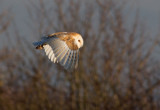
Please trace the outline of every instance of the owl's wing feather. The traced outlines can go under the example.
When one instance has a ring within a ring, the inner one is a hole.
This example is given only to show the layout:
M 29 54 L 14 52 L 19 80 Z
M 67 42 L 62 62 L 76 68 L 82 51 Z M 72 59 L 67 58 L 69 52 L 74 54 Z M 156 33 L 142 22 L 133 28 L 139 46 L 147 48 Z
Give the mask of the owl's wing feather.
M 46 55 L 50 55 L 49 54 L 52 50 L 52 49 L 49 45 L 45 45 L 46 49 L 45 48 Z
M 63 62 L 63 59 L 65 59 L 65 56 L 69 50 L 67 48 L 69 47 L 66 46 L 64 50 L 59 57 L 59 61 L 61 62 Z M 62 64 L 63 64 L 64 63 L 62 63 Z
M 76 55 L 76 59 L 74 60 L 76 60 L 75 64 L 75 68 L 79 67 L 78 66 L 79 53 L 79 50 L 77 50 Z
M 72 67 L 76 68 L 77 55 L 78 51 L 77 49 L 75 52 L 74 50 L 74 56 L 73 60 Z
M 55 56 L 58 58 L 60 54 L 64 51 L 65 45 L 63 45 L 57 49 L 55 49 L 57 50 L 53 52 L 55 52 Z
M 55 57 L 54 52 L 51 57 L 51 61 L 53 62 Z
M 65 66 L 69 57 L 71 51 L 69 50 L 68 50 L 62 61 L 62 65 Z
M 73 68 L 74 66 L 73 67 L 74 62 L 75 52 L 77 51 L 72 51 L 72 54 L 70 66 L 69 68 Z
M 53 60 L 55 64 L 56 60 L 56 59 L 52 49 L 49 45 L 45 45 L 43 46 L 47 56 L 48 56 L 49 60 L 50 58 L 52 62 Z
M 71 51 L 69 51 L 67 57 L 66 56 L 66 61 L 64 65 L 64 68 L 67 69 L 69 64 L 70 60 Z
M 49 59 L 51 59 L 52 54 L 53 56 L 53 51 L 51 51 L 48 56 Z
M 78 59 L 77 55 L 79 50 L 71 50 L 68 46 L 65 41 L 63 41 L 58 38 L 52 38 L 52 39 L 48 41 L 46 45 L 44 45 L 44 47 L 46 54 L 51 61 L 55 63 L 55 62 L 59 62 L 62 66 L 64 66 L 65 69 L 71 69 L 76 68 L 76 65 L 78 65 Z
M 58 60 L 61 62 L 64 57 L 64 56 L 67 52 L 68 51 L 68 47 L 65 45 L 57 56 Z
M 65 65 L 65 68 L 68 69 L 70 67 L 72 60 L 73 51 L 70 51 L 70 53 L 68 57 L 68 59 Z

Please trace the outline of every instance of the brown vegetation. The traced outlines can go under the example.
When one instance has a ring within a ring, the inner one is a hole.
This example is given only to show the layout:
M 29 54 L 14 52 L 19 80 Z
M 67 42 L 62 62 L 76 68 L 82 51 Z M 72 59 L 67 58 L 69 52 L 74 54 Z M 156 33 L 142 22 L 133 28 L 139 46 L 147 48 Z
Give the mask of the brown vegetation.
M 44 55 L 42 51 L 39 52 L 32 47 L 31 43 L 32 41 L 25 40 L 18 35 L 18 31 L 13 35 L 17 41 L 17 46 L 11 48 L 5 47 L 0 50 L 0 110 L 152 110 L 158 110 L 160 107 L 160 91 L 159 93 L 160 80 L 158 68 L 160 66 L 158 62 L 153 58 L 156 53 L 154 50 L 157 45 L 158 37 L 156 37 L 151 41 L 149 35 L 142 26 L 137 15 L 134 21 L 129 28 L 126 28 L 126 19 L 123 15 L 124 4 L 115 3 L 113 0 L 96 0 L 92 2 L 81 0 L 52 0 L 51 6 L 44 0 L 39 0 L 38 4 L 31 1 L 27 7 L 34 26 L 34 30 L 31 36 L 37 36 L 37 38 L 44 33 L 63 31 L 69 31 L 81 33 L 84 39 L 84 46 L 80 52 L 79 68 L 73 72 L 69 72 L 65 70 L 60 66 L 52 63 Z M 3 27 L 0 32 L 7 30 L 7 27 Z M 3 22 L 0 18 L 0 26 L 2 27 Z

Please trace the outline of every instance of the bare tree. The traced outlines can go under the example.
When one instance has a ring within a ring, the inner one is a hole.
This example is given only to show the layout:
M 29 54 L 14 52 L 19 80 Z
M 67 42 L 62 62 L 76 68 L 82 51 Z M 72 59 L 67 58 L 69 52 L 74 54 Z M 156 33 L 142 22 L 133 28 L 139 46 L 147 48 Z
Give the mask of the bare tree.
M 69 72 L 65 70 L 60 66 L 52 63 L 44 56 L 43 52 L 36 52 L 28 41 L 19 42 L 19 45 L 25 45 L 20 48 L 21 52 L 15 49 L 10 50 L 6 49 L 2 49 L 0 53 L 4 53 L 0 57 L 3 62 L 3 67 L 0 67 L 0 70 L 4 69 L 3 73 L 5 73 L 0 91 L 0 108 L 3 110 L 12 110 L 17 109 L 22 110 L 26 109 L 33 110 L 39 110 L 43 109 L 51 110 L 55 109 L 60 110 L 60 109 L 71 110 L 148 110 L 153 109 L 158 110 L 160 106 L 159 90 L 160 80 L 158 73 L 159 63 L 153 61 L 153 57 L 156 53 L 154 50 L 157 45 L 158 37 L 150 41 L 151 37 L 139 20 L 137 14 L 133 23 L 130 28 L 126 28 L 126 17 L 124 17 L 123 13 L 126 2 L 121 4 L 111 0 L 96 0 L 92 1 L 76 0 L 53 0 L 49 2 L 45 2 L 45 0 L 40 0 L 37 2 L 30 1 L 31 4 L 27 6 L 28 11 L 32 21 L 32 24 L 27 25 L 33 30 L 33 36 L 40 36 L 44 33 L 48 33 L 60 31 L 74 31 L 82 34 L 85 46 L 81 50 L 78 69 L 73 72 Z M 19 36 L 15 33 L 15 37 Z

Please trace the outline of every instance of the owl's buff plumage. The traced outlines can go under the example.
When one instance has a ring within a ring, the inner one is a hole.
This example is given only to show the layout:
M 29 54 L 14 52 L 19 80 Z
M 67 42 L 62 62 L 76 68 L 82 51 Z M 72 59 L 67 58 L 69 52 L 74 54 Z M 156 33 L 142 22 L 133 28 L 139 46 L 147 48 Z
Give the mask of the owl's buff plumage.
M 73 32 L 58 32 L 56 33 L 55 33 L 42 37 L 41 41 L 32 43 L 36 46 L 36 49 L 44 49 L 46 54 L 51 61 L 55 63 L 56 62 L 61 64 L 64 68 L 69 70 L 70 69 L 77 68 L 78 65 L 79 51 L 80 48 L 83 47 L 83 39 L 81 35 L 77 33 Z

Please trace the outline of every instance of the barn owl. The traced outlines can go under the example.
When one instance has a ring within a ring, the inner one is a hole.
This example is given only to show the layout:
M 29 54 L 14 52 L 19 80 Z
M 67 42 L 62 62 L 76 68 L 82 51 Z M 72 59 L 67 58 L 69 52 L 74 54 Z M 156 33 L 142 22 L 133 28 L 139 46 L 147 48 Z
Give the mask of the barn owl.
M 82 46 L 83 48 L 83 39 L 81 35 L 77 33 L 73 32 L 59 32 L 55 33 L 45 36 L 41 38 L 41 41 L 35 42 L 32 44 L 37 47 L 35 48 L 38 49 L 44 49 L 46 54 L 51 61 L 55 63 L 60 63 L 64 68 L 68 70 L 71 69 L 76 69 L 78 65 L 79 54 L 79 50 Z

